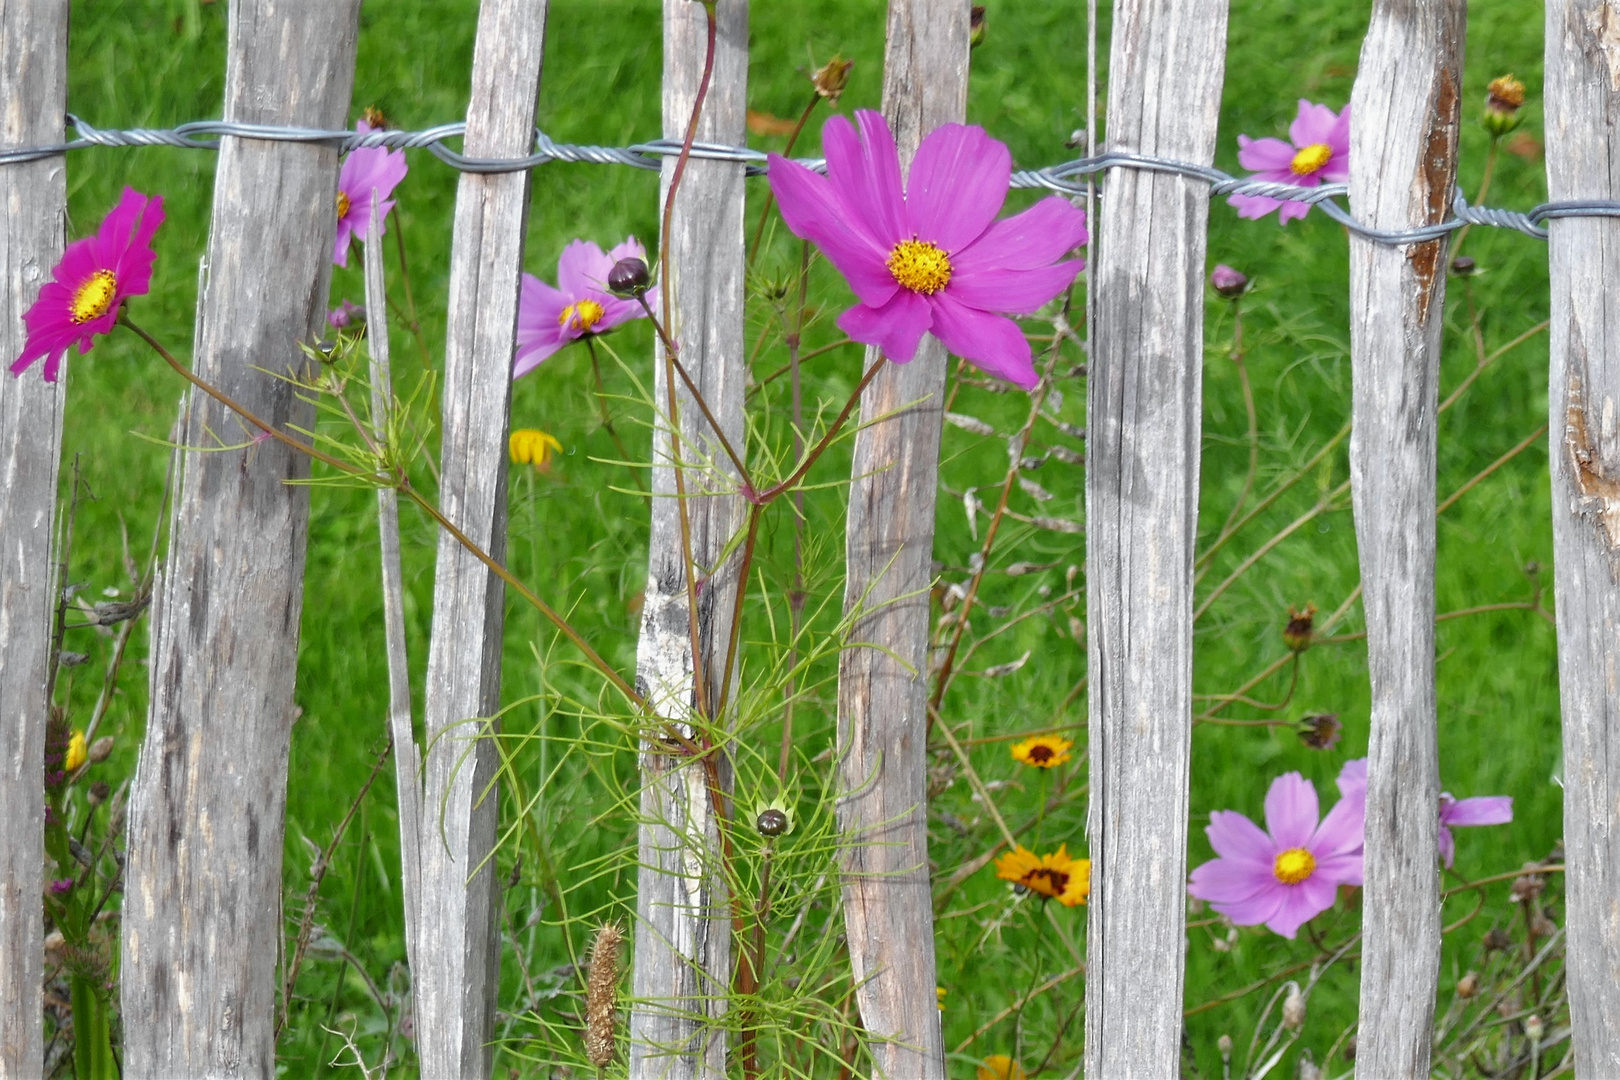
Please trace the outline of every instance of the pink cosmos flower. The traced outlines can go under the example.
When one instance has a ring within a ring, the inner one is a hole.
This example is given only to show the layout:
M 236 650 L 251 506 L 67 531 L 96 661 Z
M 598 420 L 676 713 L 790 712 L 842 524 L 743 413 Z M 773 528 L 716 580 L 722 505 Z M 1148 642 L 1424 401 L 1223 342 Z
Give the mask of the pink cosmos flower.
M 366 308 L 362 305 L 354 304 L 345 298 L 341 302 L 339 306 L 328 312 L 327 319 L 328 325 L 335 329 L 346 329 L 355 324 L 363 324 L 366 320 Z
M 832 116 L 822 129 L 828 174 L 824 177 L 778 155 L 770 155 L 769 180 L 787 226 L 797 235 L 815 243 L 848 281 L 859 302 L 840 316 L 836 324 L 855 340 L 880 347 L 892 361 L 909 362 L 925 332 L 932 332 L 951 352 L 1028 390 L 1037 384 L 1029 342 L 1007 314 L 1030 314 L 1068 288 L 1083 266 L 1083 260 L 1056 261 L 1087 241 L 1084 213 L 1056 195 L 1009 219 L 996 221 L 1009 189 L 1011 157 L 1007 147 L 976 126 L 944 124 L 923 138 L 904 184 L 893 135 L 880 113 L 862 110 L 855 113 L 860 132 L 844 116 Z
M 148 293 L 155 255 L 150 240 L 165 218 L 161 195 L 150 198 L 126 186 L 118 203 L 103 221 L 96 234 L 70 243 L 36 300 L 23 317 L 28 333 L 23 351 L 9 369 L 18 376 L 36 360 L 44 358 L 43 379 L 55 382 L 63 355 L 76 342 L 81 354 L 88 353 L 94 335 L 111 332 L 125 298 Z
M 522 276 L 513 371 L 514 380 L 534 370 L 540 363 L 568 344 L 584 336 L 602 333 L 646 313 L 637 300 L 614 296 L 607 288 L 608 274 L 619 260 L 633 257 L 646 261 L 646 251 L 633 235 L 607 253 L 591 241 L 575 240 L 566 246 L 558 262 L 558 287 L 552 286 L 527 273 Z M 655 294 L 648 293 L 648 302 L 656 311 Z
M 1453 866 L 1456 846 L 1449 827 L 1504 824 L 1512 821 L 1512 796 L 1474 797 L 1458 800 L 1447 791 L 1440 795 L 1438 846 L 1446 867 Z M 1367 782 L 1367 763 L 1365 758 L 1347 762 L 1336 781 L 1346 799 L 1360 798 L 1364 805 Z
M 344 160 L 340 173 L 336 198 L 337 225 L 333 258 L 335 264 L 346 269 L 351 237 L 365 240 L 372 218 L 374 188 L 380 201 L 376 208 L 379 236 L 386 232 L 385 219 L 395 204 L 389 197 L 408 172 L 404 151 L 391 151 L 384 147 L 363 147 L 350 152 Z M 362 135 L 372 130 L 372 126 L 362 119 L 355 127 Z
M 1314 786 L 1297 772 L 1281 775 L 1272 783 L 1265 800 L 1267 832 L 1236 811 L 1215 811 L 1206 832 L 1218 856 L 1193 870 L 1188 891 L 1240 925 L 1262 924 L 1286 938 L 1294 938 L 1300 926 L 1334 904 L 1338 884 L 1362 884 L 1361 844 L 1364 825 L 1362 801 L 1349 798 L 1341 799 L 1320 823 L 1318 798 Z
M 1350 106 L 1336 114 L 1327 106 L 1315 104 L 1301 98 L 1298 113 L 1289 130 L 1290 142 L 1274 138 L 1251 139 L 1239 134 L 1239 162 L 1245 169 L 1256 170 L 1250 178 L 1307 187 L 1316 187 L 1325 182 L 1346 182 L 1349 177 L 1348 163 Z M 1309 212 L 1310 204 L 1259 196 L 1231 195 L 1227 202 L 1237 208 L 1241 217 L 1257 219 L 1280 207 L 1279 220 L 1283 225 L 1292 218 L 1303 218 Z

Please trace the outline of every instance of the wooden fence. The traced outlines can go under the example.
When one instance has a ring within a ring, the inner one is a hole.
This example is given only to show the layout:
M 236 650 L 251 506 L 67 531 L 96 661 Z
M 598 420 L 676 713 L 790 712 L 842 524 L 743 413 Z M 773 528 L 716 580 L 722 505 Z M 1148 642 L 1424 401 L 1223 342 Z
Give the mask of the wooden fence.
M 1091 1077 L 1177 1075 L 1181 1049 L 1192 653 L 1207 184 L 1187 177 L 1115 167 L 1104 178 L 1096 263 L 1086 482 L 1092 880 L 1085 1067 Z M 307 517 L 306 463 L 272 444 L 244 457 L 188 456 L 154 619 L 152 703 L 131 804 L 121 979 L 127 1076 L 270 1076 L 288 747 Z M 1363 571 L 1372 693 L 1359 1073 L 1380 1078 L 1427 1076 L 1439 956 L 1434 616 L 1436 400 L 1445 241 L 1391 245 L 1352 239 L 1353 503 Z M 945 355 L 929 343 L 911 366 L 886 368 L 865 391 L 856 447 L 847 540 L 847 610 L 876 649 L 846 652 L 838 674 L 845 916 L 860 1013 L 884 1076 L 945 1076 L 935 1005 L 925 815 L 927 606 Z M 1577 1074 L 1620 1076 L 1620 688 L 1620 335 L 1620 219 L 1575 216 L 1551 221 L 1550 443 L 1564 742 L 1569 978 Z M 0 1078 L 39 1076 L 44 725 L 54 518 L 64 384 L 0 377 Z M 323 315 L 338 155 L 332 146 L 224 138 L 195 350 L 197 369 L 278 425 L 308 420 L 291 389 L 265 374 L 291 365 Z M 490 866 L 468 877 L 494 842 L 494 749 L 441 738 L 401 778 L 444 825 L 404 839 L 421 884 L 406 910 L 424 1076 L 489 1076 L 501 891 Z M 721 1077 L 729 1049 L 712 1024 L 733 974 L 732 927 L 699 858 L 717 842 L 704 778 L 647 744 L 635 991 L 649 1000 L 633 1016 L 633 1076 Z M 518 172 L 463 176 L 456 203 L 443 395 L 442 509 L 470 537 L 501 558 L 506 501 L 505 417 L 529 182 Z M 1375 0 L 1353 99 L 1351 212 L 1366 225 L 1397 230 L 1446 219 L 1456 170 L 1465 0 Z M 694 630 L 685 568 L 716 557 L 743 519 L 735 488 L 689 463 L 718 459 L 686 393 L 660 374 L 655 493 L 687 496 L 695 554 L 678 560 L 678 498 L 656 498 L 638 683 L 663 717 L 677 724 L 719 712 L 734 581 L 710 582 Z M 1227 1 L 1118 0 L 1113 11 L 1107 146 L 1204 165 L 1213 161 L 1224 58 Z M 673 210 L 665 311 L 720 428 L 739 443 L 742 426 L 743 173 L 737 163 L 692 162 Z M 230 7 L 225 118 L 338 129 L 349 114 L 360 1 L 241 0 Z M 1546 152 L 1552 199 L 1620 198 L 1620 2 L 1547 0 Z M 500 696 L 502 582 L 446 535 L 439 547 L 425 715 L 429 738 L 495 712 Z M 967 0 L 889 0 L 883 107 L 906 159 L 928 129 L 964 116 L 969 45 Z M 516 158 L 529 150 L 546 22 L 545 0 L 483 0 L 467 116 L 467 154 Z M 0 1 L 0 147 L 48 144 L 63 137 L 68 6 L 65 0 Z M 22 317 L 64 244 L 65 166 L 61 157 L 0 167 L 0 355 L 21 352 Z M 747 69 L 747 0 L 718 0 L 715 63 L 699 139 L 740 144 Z M 711 28 L 699 3 L 665 0 L 664 135 L 682 137 Z M 201 398 L 192 404 L 191 437 L 228 422 Z

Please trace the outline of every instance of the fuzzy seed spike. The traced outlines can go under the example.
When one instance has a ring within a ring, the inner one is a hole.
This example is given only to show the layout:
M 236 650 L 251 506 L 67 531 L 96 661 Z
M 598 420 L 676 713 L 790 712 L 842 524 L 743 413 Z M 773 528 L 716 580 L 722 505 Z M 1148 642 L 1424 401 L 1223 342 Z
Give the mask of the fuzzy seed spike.
M 624 940 L 624 929 L 616 924 L 607 924 L 599 929 L 592 947 L 587 982 L 585 1047 L 588 1060 L 599 1070 L 607 1068 L 613 1061 L 615 1054 L 616 998 L 619 976 L 618 960 L 620 948 Z

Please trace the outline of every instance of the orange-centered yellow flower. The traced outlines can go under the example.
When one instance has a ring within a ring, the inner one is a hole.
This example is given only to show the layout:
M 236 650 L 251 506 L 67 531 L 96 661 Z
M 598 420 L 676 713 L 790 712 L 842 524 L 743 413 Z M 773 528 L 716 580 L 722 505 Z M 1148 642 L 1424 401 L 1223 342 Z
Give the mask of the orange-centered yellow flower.
M 1035 735 L 1018 743 L 1011 748 L 1011 753 L 1016 761 L 1038 768 L 1049 769 L 1071 760 L 1070 751 L 1075 743 L 1053 735 Z
M 1056 899 L 1065 906 L 1071 907 L 1085 904 L 1089 895 L 1091 866 L 1089 859 L 1073 859 L 1066 854 L 1066 843 L 1057 852 L 1039 856 L 1019 844 L 1013 852 L 996 859 L 997 878 L 1012 882 L 1047 898 Z
M 995 1054 L 985 1057 L 983 1065 L 976 1068 L 976 1080 L 1026 1080 L 1027 1075 L 1019 1063 L 1006 1055 Z
M 511 460 L 514 464 L 532 464 L 536 470 L 543 471 L 547 469 L 549 460 L 552 454 L 561 452 L 562 448 L 560 443 L 553 435 L 534 429 L 519 429 L 511 432 L 509 439 L 509 448 Z

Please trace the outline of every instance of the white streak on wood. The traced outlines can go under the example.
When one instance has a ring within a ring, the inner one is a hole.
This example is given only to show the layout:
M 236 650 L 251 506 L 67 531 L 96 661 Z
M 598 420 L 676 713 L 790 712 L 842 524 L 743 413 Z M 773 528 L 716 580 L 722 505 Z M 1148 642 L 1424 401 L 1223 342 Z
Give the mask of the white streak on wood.
M 690 1078 L 726 1076 L 727 1039 L 714 1021 L 724 1014 L 733 966 L 729 900 L 720 871 L 719 838 L 705 772 L 650 740 L 643 745 L 638 888 L 630 1059 L 632 1077 Z M 661 347 L 652 365 L 659 419 L 654 435 L 653 502 L 648 575 L 638 652 L 637 682 L 655 715 L 678 722 L 690 720 L 694 702 L 692 637 L 674 472 L 682 467 L 693 555 L 699 574 L 698 637 L 709 700 L 702 711 L 710 716 L 717 705 L 738 586 L 739 551 L 717 569 L 716 560 L 746 519 L 737 475 L 691 394 L 676 380 L 681 445 L 675 449 L 669 424 L 669 389 Z M 673 294 L 672 331 L 685 366 L 733 448 L 744 452 L 745 328 L 744 170 L 738 164 L 691 159 L 686 166 L 674 207 L 667 266 Z M 740 145 L 746 139 L 747 0 L 722 0 L 716 6 L 717 34 L 713 73 L 697 132 L 698 141 Z M 663 126 L 665 139 L 684 140 L 706 59 L 707 20 L 702 5 L 686 0 L 664 0 Z M 667 197 L 675 162 L 665 158 L 660 205 Z
M 150 711 L 131 796 L 122 985 L 126 1073 L 135 1077 L 270 1077 L 274 1068 L 273 1018 L 279 945 L 284 815 L 308 513 L 308 488 L 285 483 L 308 475 L 308 459 L 272 441 L 236 452 L 189 454 L 177 489 L 175 526 L 153 610 Z M 297 343 L 324 333 L 339 158 L 332 147 L 224 138 L 219 152 L 208 257 L 209 282 L 199 297 L 196 372 L 276 426 L 308 426 L 313 411 L 277 373 L 303 369 Z M 358 28 L 359 0 L 318 5 L 260 0 L 230 6 L 224 113 L 228 121 L 342 128 L 349 106 Z M 184 442 L 206 447 L 211 436 L 250 438 L 246 424 L 200 393 L 194 397 Z
M 0 1080 L 39 1077 L 43 1066 L 41 991 L 43 976 L 44 789 L 43 773 L 47 675 L 53 612 L 51 529 L 57 488 L 68 361 L 64 361 L 60 382 L 45 383 L 38 363 L 18 379 L 0 369 L 0 821 L 0 1006 Z M 0 368 L 6 367 L 23 352 L 27 332 L 22 319 L 63 251 L 66 192 L 65 161 L 60 157 L 0 168 Z M 65 0 L 0 4 L 0 147 L 49 144 L 61 141 L 66 96 L 68 5 Z
M 1549 407 L 1556 607 L 1564 753 L 1564 832 L 1569 945 L 1567 963 L 1576 1076 L 1620 1076 L 1620 755 L 1620 517 L 1620 447 L 1611 417 L 1620 386 L 1620 220 L 1592 218 L 1549 221 L 1551 296 Z M 1545 118 L 1550 199 L 1620 199 L 1620 6 L 1612 0 L 1551 0 L 1546 6 Z M 1588 419 L 1600 407 L 1601 424 Z
M 494 780 L 499 754 L 488 737 L 479 718 L 493 716 L 499 706 L 505 585 L 448 533 L 440 533 L 423 723 L 427 742 L 420 857 L 421 886 L 414 990 L 422 1074 L 433 1077 L 488 1077 L 492 1066 L 491 1046 L 499 969 L 499 891 L 493 859 L 498 793 Z M 526 172 L 462 176 L 458 185 L 448 303 L 442 415 L 441 504 L 444 515 L 497 561 L 503 560 L 506 536 L 509 407 L 511 371 L 530 180 Z M 465 144 L 467 155 L 486 157 L 521 157 L 531 148 L 547 8 L 545 0 L 485 0 L 480 7 Z
M 1086 1074 L 1097 1077 L 1178 1075 L 1180 1057 L 1192 675 L 1193 578 L 1200 444 L 1205 255 L 1209 199 L 1207 184 L 1187 179 L 1116 168 L 1104 182 L 1092 303 L 1096 333 L 1089 370 L 1086 487 L 1091 790 L 1088 831 L 1093 869 L 1087 949 Z M 1211 164 L 1223 77 L 1227 8 L 1224 0 L 1191 5 L 1168 0 L 1127 0 L 1115 8 L 1109 75 L 1107 148 Z
M 945 1076 L 935 985 L 935 960 L 926 824 L 927 650 L 934 527 L 947 355 L 930 334 L 907 365 L 888 364 L 870 382 L 860 404 L 861 429 L 855 437 L 847 523 L 845 616 L 851 620 L 848 641 L 878 646 L 847 648 L 840 658 L 837 732 L 842 794 L 839 800 L 844 916 L 859 1012 L 880 1075 L 933 1080 Z M 922 137 L 939 125 L 964 120 L 967 88 L 969 5 L 948 0 L 891 0 L 888 11 L 882 110 L 896 137 L 903 169 L 908 168 Z M 877 362 L 877 349 L 867 349 L 866 365 Z
M 1433 1010 L 1440 962 L 1440 909 L 1437 837 L 1439 793 L 1434 653 L 1436 411 L 1447 251 L 1446 241 L 1396 247 L 1350 238 L 1353 425 L 1349 459 L 1367 624 L 1371 709 L 1366 829 L 1363 963 L 1357 1075 L 1382 1079 L 1428 1077 Z M 1455 178 L 1465 0 L 1377 0 L 1352 97 L 1350 205 L 1356 218 L 1378 229 L 1393 230 L 1438 222 L 1447 217 Z

